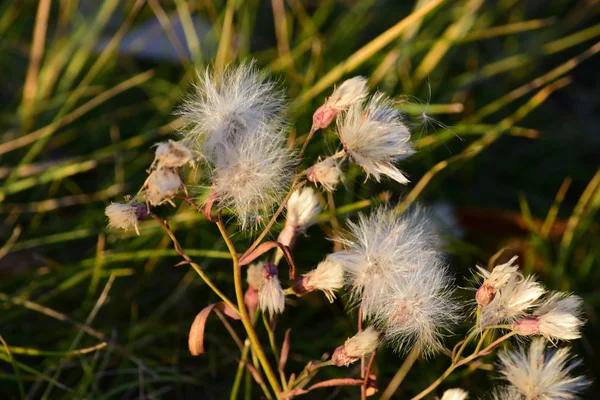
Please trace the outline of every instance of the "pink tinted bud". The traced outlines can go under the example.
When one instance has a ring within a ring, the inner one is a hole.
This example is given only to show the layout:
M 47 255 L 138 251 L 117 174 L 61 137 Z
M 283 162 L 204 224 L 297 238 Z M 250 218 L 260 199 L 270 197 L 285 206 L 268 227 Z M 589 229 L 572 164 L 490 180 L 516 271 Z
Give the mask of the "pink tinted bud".
M 518 334 L 522 336 L 527 336 L 541 333 L 540 332 L 540 326 L 538 318 L 529 318 L 525 319 L 521 319 L 512 324 L 512 329 Z
M 149 215 L 149 211 L 147 205 L 142 203 L 133 203 L 132 206 L 134 207 L 136 215 L 138 220 L 141 221 L 145 220 L 148 216 Z
M 253 315 L 257 308 L 259 303 L 258 290 L 250 286 L 246 291 L 244 295 L 244 302 L 249 312 L 249 314 Z
M 295 280 L 292 286 L 293 289 L 296 294 L 301 295 L 310 292 L 314 290 L 314 287 L 310 287 L 309 282 L 309 277 L 305 275 L 302 275 Z
M 339 367 L 343 366 L 347 366 L 357 361 L 361 357 L 350 357 L 345 351 L 345 344 L 336 348 L 331 358 L 333 364 Z
M 292 248 L 295 242 L 295 240 L 297 236 L 298 231 L 297 231 L 296 227 L 286 223 L 286 224 L 283 229 L 280 233 L 277 240 L 280 243 L 288 247 Z
M 326 104 L 324 104 L 318 108 L 313 115 L 313 124 L 311 130 L 315 131 L 318 129 L 322 129 L 328 127 L 331 123 L 337 114 L 337 110 L 329 108 Z
M 491 285 L 483 284 L 476 292 L 475 298 L 478 305 L 483 307 L 489 304 L 493 300 L 495 296 L 495 292 L 494 287 L 490 286 Z

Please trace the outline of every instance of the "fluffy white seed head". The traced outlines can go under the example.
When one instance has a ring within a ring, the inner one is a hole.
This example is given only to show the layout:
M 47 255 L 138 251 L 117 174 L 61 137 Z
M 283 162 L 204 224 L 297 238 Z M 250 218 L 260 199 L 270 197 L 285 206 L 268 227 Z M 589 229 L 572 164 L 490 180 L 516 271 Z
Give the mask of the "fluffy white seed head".
M 307 169 L 307 179 L 316 184 L 321 184 L 326 190 L 331 192 L 334 191 L 341 179 L 342 173 L 338 161 L 331 157 L 330 157 L 318 162 Z
M 284 293 L 279 280 L 277 268 L 274 264 L 265 264 L 263 268 L 264 274 L 264 281 L 258 291 L 259 299 L 259 307 L 264 312 L 268 312 L 272 316 L 275 314 L 282 313 L 285 307 L 285 293 Z
M 343 82 L 339 87 L 335 88 L 331 96 L 327 98 L 323 105 L 316 110 L 313 116 L 313 130 L 325 128 L 330 124 L 339 112 L 347 110 L 351 105 L 362 102 L 366 97 L 368 92 L 367 81 L 364 77 L 356 76 Z
M 364 107 L 360 104 L 354 104 L 337 122 L 337 131 L 346 153 L 351 160 L 362 167 L 368 176 L 373 175 L 379 183 L 382 174 L 402 184 L 407 184 L 409 181 L 399 169 L 393 164 L 412 155 L 415 151 L 411 142 L 409 129 L 402 121 L 400 112 L 394 108 L 393 102 L 381 93 L 376 93 Z
M 520 393 L 523 400 L 537 399 L 546 400 L 575 399 L 579 398 L 578 394 L 582 392 L 589 384 L 588 380 L 581 376 L 574 376 L 570 373 L 581 361 L 572 361 L 572 357 L 569 353 L 570 348 L 563 348 L 552 350 L 546 352 L 546 343 L 543 338 L 533 340 L 528 350 L 521 349 L 499 355 L 500 362 L 499 367 L 500 372 L 510 385 L 511 391 Z
M 326 259 L 319 263 L 317 268 L 305 274 L 297 280 L 294 286 L 300 293 L 316 290 L 321 290 L 330 302 L 333 302 L 335 298 L 335 292 L 342 288 L 344 284 L 344 272 L 342 266 L 336 262 L 328 259 Z
M 343 346 L 339 346 L 334 352 L 331 359 L 336 366 L 346 366 L 356 361 L 363 356 L 371 353 L 376 350 L 380 342 L 379 333 L 372 327 L 368 327 L 351 338 L 347 339 Z
M 255 135 L 242 138 L 235 146 L 227 146 L 222 148 L 214 168 L 211 172 L 212 176 L 213 192 L 220 208 L 229 208 L 237 217 L 243 230 L 256 227 L 268 216 L 284 197 L 292 180 L 296 163 L 296 158 L 291 150 L 284 146 L 285 136 L 271 132 L 271 127 L 262 125 Z
M 139 236 L 138 221 L 144 218 L 148 212 L 146 205 L 133 202 L 127 203 L 114 203 L 105 208 L 105 214 L 109 219 L 108 226 L 110 227 L 127 230 L 132 227 L 136 232 Z
M 545 293 L 545 289 L 540 283 L 536 281 L 534 276 L 529 276 L 523 279 L 519 276 L 511 276 L 505 287 L 498 290 L 489 304 L 481 307 L 481 321 L 480 328 L 505 323 L 512 323 L 524 316 L 528 310 L 538 305 L 539 298 Z
M 192 168 L 194 165 L 194 159 L 193 152 L 183 144 L 169 139 L 167 142 L 161 142 L 156 144 L 155 159 L 152 166 L 157 168 L 155 169 L 168 168 L 177 168 L 189 164 Z
M 284 125 L 281 115 L 284 108 L 284 98 L 282 92 L 276 89 L 275 83 L 268 80 L 265 74 L 258 72 L 253 62 L 234 66 L 229 66 L 222 71 L 210 68 L 198 73 L 198 81 L 195 86 L 195 91 L 184 103 L 180 113 L 187 123 L 181 133 L 182 138 L 194 148 L 202 152 L 211 162 L 214 157 L 215 148 L 224 143 L 231 144 L 244 137 L 253 134 L 261 124 L 268 124 L 273 126 L 276 131 Z
M 468 393 L 465 391 L 459 388 L 455 388 L 453 389 L 449 389 L 444 392 L 442 397 L 441 400 L 466 400 L 468 397 Z
M 520 266 L 513 264 L 519 256 L 515 256 L 506 263 L 497 266 L 490 272 L 480 266 L 476 266 L 480 275 L 484 280 L 476 293 L 476 300 L 478 305 L 484 306 L 490 303 L 493 299 L 497 291 L 505 287 L 511 279 L 522 280 L 522 276 L 518 271 Z
M 491 396 L 492 400 L 526 400 L 522 394 L 517 390 L 513 387 L 509 386 L 505 386 L 499 387 L 493 389 Z
M 161 168 L 152 172 L 147 179 L 145 185 L 145 195 L 148 203 L 153 206 L 160 205 L 170 200 L 178 191 L 184 187 L 184 183 L 178 174 L 174 172 L 171 168 Z
M 442 339 L 457 322 L 460 309 L 459 303 L 453 298 L 454 290 L 453 281 L 449 275 L 442 261 L 436 261 L 435 265 L 421 266 L 414 272 L 405 276 L 399 275 L 395 276 L 393 285 L 387 296 L 378 301 L 373 319 L 375 324 L 382 327 L 385 341 L 389 343 L 399 352 L 406 352 L 416 347 L 425 356 L 431 355 L 443 349 Z
M 399 216 L 391 209 L 383 207 L 374 211 L 368 216 L 360 214 L 357 222 L 348 221 L 349 233 L 339 240 L 346 249 L 329 255 L 329 259 L 339 263 L 344 268 L 352 302 L 356 305 L 360 305 L 365 319 L 375 314 L 380 299 L 388 296 L 397 275 L 405 276 L 414 273 L 420 266 L 434 265 L 440 257 L 436 248 L 437 238 L 423 211 L 419 209 L 410 210 Z
M 312 188 L 305 187 L 295 191 L 291 195 L 286 206 L 287 211 L 286 218 L 286 224 L 294 227 L 298 230 L 303 230 L 312 224 L 322 209 L 319 203 L 317 195 Z

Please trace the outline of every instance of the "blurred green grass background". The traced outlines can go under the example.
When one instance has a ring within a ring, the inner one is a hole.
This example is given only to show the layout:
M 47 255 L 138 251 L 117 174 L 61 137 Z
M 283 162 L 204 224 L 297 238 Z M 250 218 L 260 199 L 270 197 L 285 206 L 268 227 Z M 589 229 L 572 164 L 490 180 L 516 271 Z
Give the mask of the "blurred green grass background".
M 475 263 L 485 264 L 502 247 L 504 258 L 517 253 L 524 271 L 537 274 L 549 288 L 573 291 L 584 298 L 588 326 L 574 347 L 586 365 L 580 370 L 593 378 L 600 375 L 599 279 L 600 235 L 597 213 L 600 203 L 600 57 L 600 7 L 597 0 L 406 1 L 383 0 L 161 1 L 4 1 L 0 6 L 0 217 L 0 392 L 3 398 L 227 398 L 237 367 L 238 349 L 216 317 L 209 319 L 206 356 L 194 358 L 187 351 L 187 333 L 196 312 L 217 299 L 190 268 L 172 266 L 179 260 L 168 238 L 152 221 L 141 225 L 142 236 L 105 229 L 104 206 L 140 188 L 153 156 L 149 146 L 170 136 L 180 124 L 173 112 L 195 78 L 195 69 L 253 58 L 279 80 L 290 97 L 291 143 L 301 143 L 310 128 L 312 114 L 337 81 L 359 74 L 369 78 L 370 85 L 404 101 L 399 106 L 418 123 L 412 128 L 419 152 L 402 166 L 411 177 L 411 185 L 365 183 L 358 169 L 350 169 L 345 189 L 335 193 L 337 209 L 299 241 L 296 257 L 301 270 L 310 270 L 333 246 L 325 237 L 328 225 L 387 199 L 407 206 L 416 202 L 450 211 L 463 235 L 447 237 L 449 258 L 459 286 L 467 288 Z M 292 301 L 279 323 L 278 339 L 288 325 L 292 330 L 290 368 L 299 371 L 306 362 L 334 349 L 355 331 L 355 315 L 348 315 L 343 298 L 331 304 L 313 295 Z M 233 293 L 228 255 L 216 228 L 183 204 L 178 211 L 163 206 L 158 213 L 173 217 L 172 225 L 182 244 L 226 293 Z M 449 361 L 442 354 L 434 360 L 419 361 L 397 394 L 399 399 L 414 395 L 440 374 Z M 476 396 L 485 394 L 492 383 L 492 358 L 474 368 L 454 374 L 442 388 L 461 386 Z M 374 367 L 383 388 L 401 363 L 403 357 L 382 350 Z M 326 131 L 310 144 L 304 162 L 306 167 L 335 146 L 335 134 Z M 354 398 L 354 389 L 316 391 L 313 398 Z M 246 384 L 244 396 L 254 399 L 260 393 Z M 251 238 L 235 235 L 240 249 Z M 323 372 L 323 376 L 348 374 L 340 370 Z M 588 398 L 596 398 L 600 392 L 592 387 Z M 195 192 L 202 197 L 206 188 L 196 187 Z M 465 289 L 464 298 L 474 295 Z

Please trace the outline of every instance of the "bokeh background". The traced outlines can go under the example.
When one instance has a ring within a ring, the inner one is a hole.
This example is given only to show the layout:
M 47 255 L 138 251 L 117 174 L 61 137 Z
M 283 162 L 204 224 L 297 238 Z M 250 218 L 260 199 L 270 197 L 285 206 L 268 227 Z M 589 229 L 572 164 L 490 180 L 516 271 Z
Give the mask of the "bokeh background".
M 119 399 L 154 398 L 228 398 L 240 351 L 216 316 L 209 318 L 206 355 L 192 358 L 187 349 L 187 333 L 196 312 L 217 299 L 188 266 L 173 267 L 179 260 L 168 238 L 152 221 L 141 224 L 141 236 L 105 228 L 104 206 L 138 191 L 153 157 L 151 144 L 170 137 L 181 124 L 174 112 L 193 81 L 198 68 L 253 58 L 277 79 L 290 97 L 291 143 L 302 143 L 310 127 L 312 113 L 340 80 L 359 74 L 369 78 L 369 85 L 393 96 L 412 123 L 418 153 L 401 165 L 413 181 L 406 187 L 391 183 L 366 182 L 357 167 L 349 170 L 345 188 L 335 194 L 339 222 L 384 201 L 424 204 L 432 209 L 445 229 L 448 256 L 464 301 L 472 297 L 472 270 L 504 247 L 500 262 L 517 254 L 524 271 L 537 274 L 549 288 L 574 292 L 583 297 L 588 324 L 573 349 L 584 361 L 578 371 L 594 378 L 599 373 L 600 231 L 597 214 L 600 203 L 600 6 L 597 0 L 400 1 L 390 0 L 233 0 L 5 1 L 0 4 L 0 323 L 0 397 Z M 288 326 L 292 328 L 290 371 L 299 371 L 309 361 L 333 350 L 355 331 L 356 315 L 346 309 L 344 296 L 331 305 L 322 296 L 312 295 L 291 301 L 278 323 L 278 341 Z M 182 244 L 226 293 L 233 293 L 230 263 L 217 229 L 184 204 L 176 210 L 163 206 L 158 212 L 169 219 Z M 308 270 L 333 249 L 327 237 L 333 219 L 325 219 L 299 241 L 296 255 L 300 270 Z M 491 356 L 475 367 L 455 372 L 439 389 L 462 386 L 475 397 L 484 396 L 495 381 Z M 418 361 L 396 396 L 405 399 L 423 389 L 445 369 L 449 359 L 443 354 L 434 359 Z M 404 357 L 383 349 L 374 367 L 381 387 L 385 387 Z M 334 134 L 327 130 L 309 145 L 304 167 L 338 146 Z M 356 398 L 356 389 L 312 391 L 311 398 Z M 323 370 L 321 378 L 346 376 L 355 370 Z M 257 387 L 244 386 L 245 398 L 259 398 Z M 207 191 L 189 179 L 195 193 L 201 197 Z M 252 238 L 235 235 L 240 249 Z M 596 399 L 600 392 L 594 387 L 586 396 Z

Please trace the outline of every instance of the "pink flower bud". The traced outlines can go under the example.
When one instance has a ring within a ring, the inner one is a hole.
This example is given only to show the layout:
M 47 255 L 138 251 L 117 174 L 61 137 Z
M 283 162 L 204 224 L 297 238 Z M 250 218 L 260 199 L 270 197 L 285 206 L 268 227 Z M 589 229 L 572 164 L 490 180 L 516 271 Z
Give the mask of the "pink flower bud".
M 532 318 L 527 318 L 519 320 L 512 324 L 512 328 L 516 333 L 523 336 L 527 336 L 541 333 L 540 332 L 540 325 L 539 320 L 536 316 Z
M 311 130 L 314 131 L 328 127 L 336 116 L 338 112 L 336 109 L 332 109 L 327 106 L 327 104 L 323 104 L 317 109 L 313 115 L 313 124 Z
M 483 284 L 476 292 L 475 298 L 478 305 L 482 307 L 487 305 L 494 299 L 495 295 L 495 290 L 493 286 L 485 284 Z

